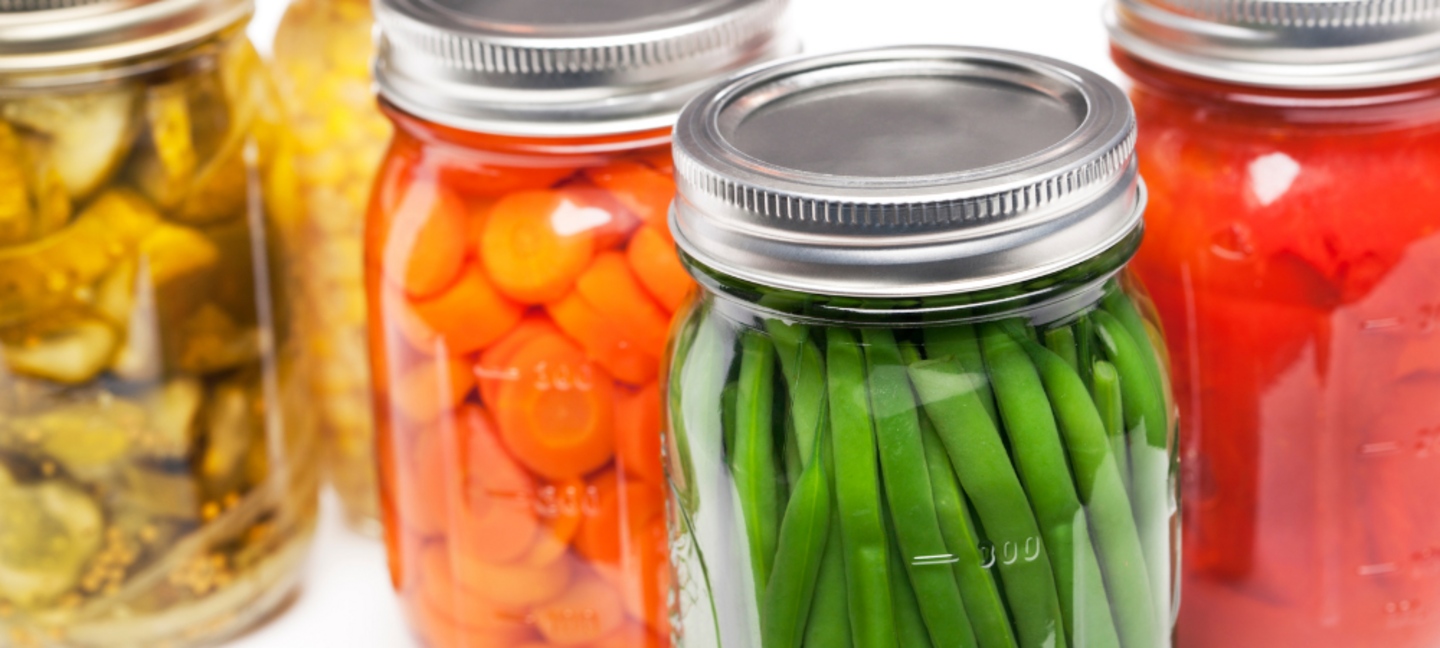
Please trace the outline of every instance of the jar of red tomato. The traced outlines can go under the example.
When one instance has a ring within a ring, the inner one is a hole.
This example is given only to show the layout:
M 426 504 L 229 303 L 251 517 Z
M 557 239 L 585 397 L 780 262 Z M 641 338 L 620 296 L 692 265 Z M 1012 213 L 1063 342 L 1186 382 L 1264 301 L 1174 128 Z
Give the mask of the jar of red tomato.
M 1181 420 L 1184 507 L 1184 604 L 1178 641 L 1189 648 L 1278 646 L 1424 648 L 1440 645 L 1440 344 L 1440 79 L 1440 5 L 1430 2 L 1231 0 L 1116 0 L 1109 16 L 1117 61 L 1134 82 L 1142 172 L 1151 190 L 1147 237 L 1134 266 L 1151 292 L 1166 329 Z
M 377 177 L 367 221 L 366 260 L 382 508 L 393 579 L 413 629 L 432 648 L 524 646 L 649 647 L 669 644 L 668 530 L 660 453 L 660 373 L 671 317 L 688 298 L 693 284 L 678 260 L 666 221 L 674 191 L 669 132 L 684 102 L 722 75 L 787 52 L 790 44 L 779 28 L 786 0 L 634 0 L 594 3 L 524 0 L 489 2 L 385 0 L 376 5 L 381 34 L 375 71 L 383 106 L 397 131 Z

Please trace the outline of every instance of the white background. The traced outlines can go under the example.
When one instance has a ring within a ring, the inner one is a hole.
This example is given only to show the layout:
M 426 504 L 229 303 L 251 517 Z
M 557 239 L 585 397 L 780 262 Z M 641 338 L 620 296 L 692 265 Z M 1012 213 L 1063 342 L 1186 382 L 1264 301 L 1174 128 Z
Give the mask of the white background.
M 894 44 L 964 44 L 1032 51 L 1083 65 L 1118 80 L 1119 75 L 1108 59 L 1108 48 L 1100 17 L 1103 0 L 794 0 L 794 24 L 808 52 L 826 52 Z M 357 536 L 341 527 L 332 498 L 326 497 L 320 532 L 310 561 L 306 582 L 296 602 L 270 622 L 231 643 L 226 648 L 409 648 L 413 647 L 390 593 L 382 546 L 378 541 Z M 286 0 L 260 0 L 250 33 L 263 51 L 268 49 L 268 42 L 285 9 Z

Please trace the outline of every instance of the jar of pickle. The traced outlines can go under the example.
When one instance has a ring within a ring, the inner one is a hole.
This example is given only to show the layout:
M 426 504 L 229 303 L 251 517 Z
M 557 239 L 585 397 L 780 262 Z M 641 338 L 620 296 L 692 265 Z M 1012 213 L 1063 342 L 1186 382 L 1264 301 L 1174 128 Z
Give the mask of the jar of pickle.
M 688 300 L 693 284 L 675 254 L 665 217 L 674 192 L 669 129 L 684 102 L 719 75 L 791 49 L 778 27 L 784 0 L 562 2 L 554 0 L 477 3 L 386 0 L 376 6 L 381 35 L 376 71 L 383 107 L 397 131 L 378 174 L 366 226 L 366 262 L 383 520 L 395 586 L 414 630 L 430 648 L 513 646 L 651 647 L 669 644 L 667 533 L 660 441 L 661 360 L 672 315 Z
M 299 250 L 294 309 L 300 312 L 296 332 L 297 342 L 311 360 L 311 396 L 323 437 L 328 480 L 337 490 L 352 528 L 378 533 L 378 512 L 363 273 L 362 232 L 373 177 L 391 135 L 390 122 L 381 114 L 371 90 L 369 64 L 373 54 L 372 13 L 367 0 L 298 0 L 289 6 L 275 38 L 275 75 L 299 149 L 294 165 L 307 212 L 297 236 Z
M 1152 189 L 1149 235 L 1134 265 L 1151 290 L 1168 332 L 1178 401 L 1186 420 L 1181 443 L 1185 460 L 1185 608 L 1180 616 L 1179 641 L 1190 648 L 1251 648 L 1276 646 L 1426 648 L 1440 644 L 1440 509 L 1433 494 L 1440 488 L 1440 359 L 1440 210 L 1440 12 L 1434 3 L 1121 0 L 1110 13 L 1116 60 L 1131 79 L 1139 122 L 1141 167 Z
M 294 398 L 298 375 L 286 330 L 284 246 L 298 219 L 284 130 L 261 62 L 243 34 L 250 3 L 230 0 L 157 0 L 150 2 L 19 2 L 0 11 L 0 646 L 116 647 L 201 645 L 240 631 L 271 613 L 292 592 L 313 526 L 316 447 Z
M 675 140 L 678 194 L 670 222 L 687 270 L 702 286 L 673 329 L 667 381 L 665 440 L 679 645 L 687 647 L 1166 647 L 1173 627 L 1176 513 L 1172 410 L 1159 330 L 1144 292 L 1124 268 L 1140 244 L 1145 199 L 1134 153 L 1135 119 L 1122 90 L 1092 72 L 1052 59 L 1000 50 L 929 47 L 872 50 L 789 61 L 742 75 L 694 100 L 679 119 Z

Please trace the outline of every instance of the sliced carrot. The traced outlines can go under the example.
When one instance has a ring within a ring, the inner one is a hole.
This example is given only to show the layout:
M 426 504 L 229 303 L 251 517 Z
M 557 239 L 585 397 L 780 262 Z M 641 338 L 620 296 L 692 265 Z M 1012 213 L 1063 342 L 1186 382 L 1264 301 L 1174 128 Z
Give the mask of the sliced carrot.
M 674 164 L 671 146 L 658 146 L 636 152 L 632 158 L 668 177 L 674 177 Z
M 421 536 L 429 538 L 439 536 L 445 532 L 449 520 L 460 515 L 459 511 L 453 509 L 447 480 L 445 454 L 440 432 L 436 428 L 431 428 L 416 439 L 403 467 L 398 486 L 400 498 L 398 516 L 405 526 Z
M 564 556 L 583 519 L 583 512 L 586 508 L 595 506 L 591 491 L 583 480 L 576 478 L 545 485 L 539 488 L 535 499 L 537 512 L 543 524 L 537 540 L 517 562 L 532 566 L 544 566 Z
M 458 196 L 449 190 L 432 182 L 414 181 L 406 187 L 397 207 L 384 243 L 382 262 L 387 279 L 412 297 L 421 299 L 439 294 L 459 279 L 468 252 L 466 248 L 468 209 Z
M 642 525 L 665 511 L 664 493 L 659 485 L 632 479 L 620 479 L 614 470 L 606 470 L 590 481 L 598 494 L 598 508 L 588 511 L 573 542 L 576 552 L 593 562 L 617 565 L 621 563 L 623 546 L 642 531 Z
M 606 252 L 596 256 L 594 261 L 576 281 L 576 291 L 605 318 L 619 325 L 624 330 L 632 332 L 641 345 L 641 350 L 658 358 L 663 354 L 670 321 L 669 315 L 653 300 L 635 277 L 624 255 L 618 252 Z
M 467 238 L 466 242 L 467 248 L 472 255 L 478 254 L 483 238 L 484 229 L 490 214 L 498 200 L 491 197 L 467 197 L 465 201 L 468 209 L 469 217 L 467 224 Z
M 419 559 L 422 576 L 422 598 L 432 604 L 444 616 L 469 628 L 503 630 L 525 630 L 527 626 L 524 606 L 506 606 L 473 594 L 456 578 L 457 571 L 454 553 L 468 551 L 468 548 L 433 542 L 421 553 Z
M 589 574 L 573 583 L 569 590 L 555 600 L 534 609 L 532 614 L 539 632 L 547 641 L 557 646 L 579 646 L 603 638 L 619 629 L 625 621 L 625 614 L 617 593 L 612 586 L 598 577 Z
M 397 316 L 400 329 L 412 346 L 433 354 L 468 355 L 489 345 L 511 330 L 521 320 L 525 308 L 501 295 L 490 282 L 479 263 L 473 262 L 468 264 L 459 281 L 438 296 L 424 300 L 407 300 L 405 311 Z
M 509 195 L 498 202 L 490 212 L 481 240 L 480 256 L 492 280 L 503 293 L 522 303 L 542 303 L 563 297 L 593 257 L 595 245 L 589 213 L 557 191 L 531 191 Z
M 602 250 L 621 246 L 644 222 L 625 204 L 612 193 L 583 180 L 565 185 L 560 191 L 577 206 L 589 210 L 598 210 L 604 212 L 603 216 L 597 212 L 586 212 L 585 222 L 594 224 L 592 230 L 595 235 L 596 249 Z
M 451 553 L 456 581 L 460 589 L 502 608 L 515 608 L 537 605 L 553 600 L 565 591 L 571 583 L 574 565 L 572 560 L 560 560 L 539 568 L 522 565 L 499 565 L 482 561 L 470 555 L 469 548 L 461 546 Z
M 666 596 L 670 586 L 669 541 L 665 517 L 661 513 L 640 527 L 637 534 L 627 543 L 620 573 L 624 578 L 616 585 L 621 589 L 623 603 L 631 617 L 660 632 L 668 631 L 668 607 Z
M 634 385 L 644 384 L 655 379 L 659 366 L 659 356 L 642 350 L 639 342 L 617 324 L 606 319 L 577 293 L 573 293 L 563 299 L 547 305 L 547 311 L 558 326 L 571 338 L 577 341 L 584 347 L 587 357 L 599 364 L 621 382 Z
M 519 369 L 519 379 L 501 385 L 496 408 L 503 440 L 514 456 L 535 473 L 551 479 L 566 479 L 586 474 L 608 463 L 614 453 L 613 382 L 603 369 L 586 360 L 582 351 L 563 336 L 543 335 L 532 340 L 516 353 L 510 364 Z
M 452 151 L 440 151 L 438 147 L 431 147 L 426 153 L 439 167 L 439 176 L 444 183 L 465 194 L 479 196 L 498 197 L 517 192 L 545 189 L 576 173 L 569 167 L 526 167 L 498 166 L 467 149 L 456 149 Z
M 635 275 L 653 297 L 672 313 L 678 310 L 696 284 L 681 263 L 673 244 L 659 233 L 657 228 L 647 226 L 637 231 L 630 241 L 627 251 L 627 260 Z
M 672 178 L 641 162 L 632 160 L 622 160 L 603 167 L 587 169 L 585 174 L 594 184 L 612 193 L 642 220 L 651 225 L 664 225 L 670 205 L 676 193 L 676 188 Z
M 588 648 L 660 648 L 669 644 L 643 625 L 632 622 L 627 622 L 614 632 L 590 644 Z
M 618 468 L 622 476 L 639 478 L 663 486 L 664 478 L 661 456 L 661 400 L 658 383 L 650 383 L 635 393 L 619 392 L 616 401 L 616 450 Z
M 475 386 L 476 378 L 471 368 L 458 359 L 446 358 L 423 362 L 405 371 L 390 385 L 391 403 L 398 411 L 411 421 L 424 424 L 437 420 L 441 414 L 453 408 L 463 401 Z
M 510 629 L 476 628 L 467 626 L 464 621 L 455 620 L 456 613 L 427 599 L 423 599 L 413 605 L 411 613 L 413 621 L 427 648 L 511 648 L 518 642 L 532 641 L 536 633 L 530 628 Z
M 525 318 L 501 339 L 481 353 L 479 360 L 474 370 L 479 382 L 482 400 L 493 411 L 498 401 L 501 386 L 507 382 L 517 381 L 520 377 L 520 370 L 511 363 L 515 354 L 532 340 L 545 334 L 560 335 L 560 330 L 543 315 L 533 315 Z
M 456 488 L 463 488 L 465 511 L 451 537 L 462 544 L 467 554 L 480 560 L 499 563 L 515 560 L 526 553 L 536 541 L 540 525 L 534 504 L 536 494 L 534 480 L 510 455 L 500 442 L 486 413 L 477 406 L 463 406 L 457 413 L 455 424 L 460 441 L 458 462 L 464 466 L 463 484 L 456 484 Z

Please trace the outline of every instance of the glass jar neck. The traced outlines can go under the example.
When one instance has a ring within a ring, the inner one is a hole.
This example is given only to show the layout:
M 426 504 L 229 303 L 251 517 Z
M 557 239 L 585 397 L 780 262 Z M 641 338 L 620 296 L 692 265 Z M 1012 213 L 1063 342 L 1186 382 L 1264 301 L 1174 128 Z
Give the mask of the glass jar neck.
M 463 130 L 429 121 L 408 113 L 381 97 L 379 103 L 382 110 L 395 125 L 398 131 L 412 138 L 422 145 L 486 151 L 505 154 L 552 156 L 587 156 L 628 151 L 659 146 L 668 146 L 671 140 L 671 128 L 597 136 L 554 138 L 520 137 Z
M 1339 125 L 1386 124 L 1400 126 L 1440 122 L 1440 79 L 1404 85 L 1374 88 L 1318 91 L 1248 86 L 1195 76 L 1140 59 L 1117 47 L 1112 47 L 1112 57 L 1120 69 L 1136 83 L 1136 92 L 1171 101 L 1181 101 L 1211 111 L 1220 112 L 1231 111 L 1272 118 L 1283 122 Z
M 0 70 L 0 93 L 48 92 L 69 90 L 127 81 L 152 75 L 174 75 L 187 67 L 205 68 L 213 65 L 213 59 L 228 47 L 236 44 L 235 39 L 244 39 L 248 18 L 218 31 L 201 41 L 182 47 L 92 66 L 57 69 L 47 69 L 10 73 Z
M 1025 315 L 1035 321 L 1055 321 L 1080 310 L 1102 297 L 1105 283 L 1117 274 L 1137 251 L 1144 231 L 1137 229 L 1124 239 L 1103 253 L 1080 264 L 1025 283 L 981 291 L 928 297 L 864 298 L 798 293 L 744 281 L 709 268 L 682 252 L 682 261 L 719 310 L 734 312 L 737 317 L 760 313 L 792 320 L 829 325 L 849 325 L 917 326 L 987 320 Z

